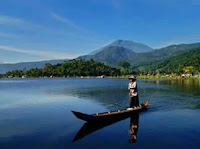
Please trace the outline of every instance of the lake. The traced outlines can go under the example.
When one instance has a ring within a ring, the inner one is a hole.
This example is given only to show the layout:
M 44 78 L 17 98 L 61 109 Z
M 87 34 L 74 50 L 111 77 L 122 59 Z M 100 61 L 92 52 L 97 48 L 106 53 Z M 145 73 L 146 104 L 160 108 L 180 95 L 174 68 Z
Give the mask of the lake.
M 140 101 L 149 100 L 149 105 L 148 110 L 124 119 L 108 124 L 99 124 L 88 127 L 86 123 L 78 119 L 71 113 L 71 110 L 80 111 L 86 113 L 93 113 L 119 109 L 128 107 L 129 102 L 128 91 L 128 80 L 118 79 L 82 79 L 65 78 L 61 79 L 0 79 L 0 148 L 3 149 L 57 149 L 111 149 L 111 148 L 120 149 L 124 148 L 128 149 L 135 148 L 140 149 L 153 148 L 151 149 L 160 148 L 164 149 L 175 148 L 184 148 L 199 149 L 200 143 L 200 82 L 196 80 L 138 80 L 138 89 Z M 132 126 L 136 126 L 133 132 L 129 130 Z M 94 131 L 89 130 L 92 127 Z M 135 138 L 131 138 L 134 134 Z

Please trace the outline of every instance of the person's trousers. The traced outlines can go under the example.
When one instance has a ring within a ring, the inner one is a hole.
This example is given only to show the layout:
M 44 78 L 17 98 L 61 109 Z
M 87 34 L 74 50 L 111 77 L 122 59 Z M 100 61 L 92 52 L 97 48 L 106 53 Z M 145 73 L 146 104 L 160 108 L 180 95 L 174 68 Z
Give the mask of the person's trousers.
M 130 105 L 129 103 L 130 108 L 135 106 L 139 106 L 139 100 L 138 96 L 139 95 L 130 97 L 129 101 Z

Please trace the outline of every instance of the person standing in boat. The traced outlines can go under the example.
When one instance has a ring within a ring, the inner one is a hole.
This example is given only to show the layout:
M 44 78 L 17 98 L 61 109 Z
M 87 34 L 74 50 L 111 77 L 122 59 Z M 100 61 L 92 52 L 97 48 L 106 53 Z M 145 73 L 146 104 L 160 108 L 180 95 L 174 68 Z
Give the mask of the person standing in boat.
M 135 106 L 139 106 L 139 101 L 137 87 L 136 79 L 136 75 L 133 75 L 129 77 L 129 86 L 128 84 L 129 95 L 130 99 L 129 97 L 130 103 L 130 108 L 131 108 Z

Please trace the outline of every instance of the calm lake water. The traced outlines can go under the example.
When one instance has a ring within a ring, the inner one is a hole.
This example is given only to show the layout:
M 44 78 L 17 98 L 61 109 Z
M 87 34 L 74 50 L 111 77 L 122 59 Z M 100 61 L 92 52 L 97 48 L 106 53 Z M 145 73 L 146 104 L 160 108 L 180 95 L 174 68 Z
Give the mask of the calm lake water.
M 77 118 L 71 113 L 71 110 L 81 111 L 85 113 L 93 113 L 124 108 L 128 107 L 128 80 L 116 79 L 8 79 L 0 79 L 0 148 L 3 149 L 57 149 L 107 149 L 116 148 L 114 149 L 150 148 L 154 149 L 157 148 L 184 148 L 199 149 L 200 143 L 200 82 L 196 81 L 182 80 L 138 80 L 138 88 L 140 101 L 148 100 L 150 104 L 147 111 L 142 112 L 136 116 L 130 117 L 107 126 L 102 124 L 102 129 L 97 128 L 100 126 L 93 126 L 97 130 L 90 133 L 86 126 L 82 134 L 84 136 L 79 136 L 80 130 L 85 123 Z M 137 139 L 135 143 L 131 143 L 131 137 L 130 128 L 131 124 L 136 125 L 135 133 Z M 75 137 L 80 139 L 73 142 Z

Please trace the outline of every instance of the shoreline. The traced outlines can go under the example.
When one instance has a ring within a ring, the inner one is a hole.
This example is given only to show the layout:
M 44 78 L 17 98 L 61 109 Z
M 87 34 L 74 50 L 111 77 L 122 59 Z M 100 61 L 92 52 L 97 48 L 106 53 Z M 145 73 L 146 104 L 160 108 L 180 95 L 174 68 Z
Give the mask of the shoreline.
M 112 79 L 128 79 L 130 75 L 125 75 L 127 76 L 107 76 L 103 77 L 99 76 L 82 76 L 66 77 L 27 77 L 23 78 L 21 77 L 14 77 L 10 78 L 4 77 L 0 78 L 1 79 L 58 79 L 62 78 L 64 79 L 71 78 L 75 78 L 73 79 L 78 78 L 76 79 L 81 78 L 94 78 L 105 79 L 103 78 Z M 180 76 L 165 76 L 161 75 L 159 76 L 143 75 L 139 76 L 141 75 L 137 76 L 137 79 L 146 80 L 150 80 L 154 79 L 159 80 L 168 79 L 166 80 L 181 79 L 193 79 L 200 80 L 200 76 L 188 76 L 187 78 L 187 76 L 183 78 Z

